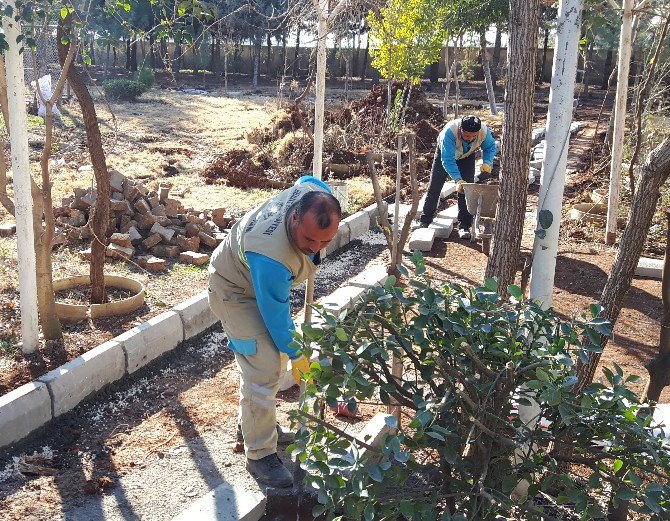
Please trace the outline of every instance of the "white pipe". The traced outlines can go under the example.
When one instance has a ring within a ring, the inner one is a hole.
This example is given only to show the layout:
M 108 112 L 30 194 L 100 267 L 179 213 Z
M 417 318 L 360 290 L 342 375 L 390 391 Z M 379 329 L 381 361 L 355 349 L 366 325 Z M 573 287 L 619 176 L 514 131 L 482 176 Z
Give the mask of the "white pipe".
M 5 61 L 7 82 L 11 155 L 15 202 L 15 215 L 17 222 L 17 239 L 22 345 L 22 352 L 33 353 L 38 348 L 39 334 L 36 273 L 36 261 L 34 245 L 33 214 L 33 204 L 32 200 L 26 113 L 23 54 L 19 54 L 20 46 L 16 41 L 21 32 L 20 24 L 11 17 L 3 16 L 2 21 L 4 35 L 9 46 Z M 6 5 L 16 11 L 15 0 L 8 0 Z
M 553 216 L 552 224 L 546 229 L 544 238 L 535 236 L 530 286 L 530 298 L 540 301 L 545 310 L 551 306 L 558 246 L 563 194 L 565 182 L 570 126 L 572 120 L 573 104 L 583 6 L 583 0 L 560 0 L 559 6 L 557 30 L 549 104 L 547 123 L 545 157 L 542 165 L 541 182 L 538 205 L 537 230 L 542 230 L 539 221 L 540 210 L 548 210 Z
M 616 98 L 615 102 L 614 125 L 610 171 L 610 181 L 605 242 L 609 245 L 613 245 L 616 241 L 617 219 L 618 208 L 620 199 L 619 195 L 624 135 L 630 61 L 632 49 L 632 38 L 633 0 L 623 0 L 623 15 L 620 35 Z
M 319 0 L 321 4 L 320 13 L 317 9 L 318 25 L 317 48 L 316 85 L 314 136 L 313 175 L 318 179 L 322 178 L 323 143 L 324 137 L 324 115 L 325 93 L 327 40 L 328 29 L 327 14 L 328 0 Z

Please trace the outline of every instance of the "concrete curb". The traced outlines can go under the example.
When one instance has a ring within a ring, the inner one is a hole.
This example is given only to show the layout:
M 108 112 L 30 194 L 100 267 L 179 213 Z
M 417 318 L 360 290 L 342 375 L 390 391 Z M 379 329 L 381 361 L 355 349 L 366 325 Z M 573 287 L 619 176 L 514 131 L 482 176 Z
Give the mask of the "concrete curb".
M 224 483 L 200 498 L 189 507 L 182 511 L 178 516 L 174 517 L 173 521 L 211 520 L 222 521 L 257 521 L 265 514 L 266 498 L 262 493 L 246 490 L 241 487 L 231 485 Z
M 184 341 L 198 335 L 216 323 L 217 319 L 210 310 L 205 290 L 179 304 L 170 310 L 92 349 L 83 355 L 51 371 L 45 375 L 0 397 L 0 448 L 18 441 L 58 416 L 72 409 L 87 397 L 99 391 L 107 385 L 135 372 L 176 347 Z M 376 225 L 377 207 L 373 204 L 343 220 L 338 231 L 337 250 Z

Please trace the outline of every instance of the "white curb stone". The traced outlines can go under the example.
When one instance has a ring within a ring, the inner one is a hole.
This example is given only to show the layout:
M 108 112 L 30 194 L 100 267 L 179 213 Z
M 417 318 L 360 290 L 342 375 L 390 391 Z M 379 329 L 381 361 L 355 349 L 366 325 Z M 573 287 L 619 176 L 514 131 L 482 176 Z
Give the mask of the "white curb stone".
M 333 314 L 337 314 L 349 307 L 358 300 L 358 298 L 366 292 L 367 288 L 352 286 L 345 286 L 336 290 L 330 295 L 322 299 L 322 304 L 325 310 Z
M 131 374 L 166 352 L 175 348 L 184 339 L 184 331 L 179 314 L 174 311 L 168 311 L 146 322 L 115 338 L 122 345 L 127 357 L 127 372 Z
M 344 223 L 348 224 L 350 231 L 350 240 L 351 240 L 364 234 L 369 230 L 370 226 L 370 219 L 369 215 L 366 211 L 362 210 L 344 219 Z
M 349 281 L 348 285 L 360 287 L 368 289 L 376 285 L 385 283 L 388 277 L 386 266 L 377 264 L 369 267 Z
M 455 182 L 451 181 L 446 181 L 440 193 L 440 198 L 444 198 L 456 192 L 457 188 L 457 184 Z
M 125 357 L 123 349 L 118 342 L 111 340 L 96 347 L 41 377 L 37 380 L 47 385 L 52 401 L 52 409 L 54 418 L 72 409 L 88 396 L 109 384 L 123 377 L 125 373 Z
M 22 438 L 34 430 L 48 422 L 52 419 L 51 408 L 51 401 L 47 387 L 44 383 L 34 381 L 23 385 L 16 389 L 0 397 L 0 447 L 8 445 Z
M 215 324 L 218 320 L 210 308 L 208 301 L 208 290 L 204 290 L 196 295 L 174 307 L 172 309 L 179 314 L 182 322 L 184 333 L 184 339 L 188 339 L 197 335 Z
M 436 231 L 430 228 L 417 228 L 412 234 L 409 241 L 408 246 L 409 251 L 419 250 L 422 251 L 430 251 L 433 245 Z
M 636 268 L 635 273 L 636 276 L 646 277 L 658 279 L 662 279 L 663 265 L 664 263 L 663 259 L 656 259 L 641 257 Z
M 458 217 L 458 205 L 453 205 L 441 211 L 436 214 L 436 218 L 451 219 L 457 219 Z
M 325 249 L 325 254 L 323 257 L 330 255 L 337 250 L 343 247 L 350 242 L 351 237 L 349 224 L 345 221 L 341 221 L 337 232 L 335 236 L 328 245 Z
M 391 421 L 391 417 L 395 421 L 395 416 L 386 413 L 378 412 L 363 428 L 357 436 L 356 434 L 356 439 L 369 445 L 376 449 L 380 448 L 382 442 L 385 436 L 393 430 L 387 422 L 387 420 Z M 368 449 L 358 445 L 359 457 L 362 459 Z
M 250 491 L 238 486 L 234 486 L 224 483 L 200 498 L 196 502 L 172 520 L 177 521 L 257 521 L 265 514 L 266 498 L 261 492 Z
M 370 228 L 377 226 L 377 218 L 379 213 L 376 202 L 372 204 L 362 210 L 368 214 L 370 220 L 369 225 Z M 388 210 L 388 203 L 384 202 L 383 203 Z
M 449 238 L 453 230 L 454 219 L 448 218 L 444 218 L 436 217 L 433 221 L 429 226 L 429 229 L 435 230 L 435 237 L 444 239 Z

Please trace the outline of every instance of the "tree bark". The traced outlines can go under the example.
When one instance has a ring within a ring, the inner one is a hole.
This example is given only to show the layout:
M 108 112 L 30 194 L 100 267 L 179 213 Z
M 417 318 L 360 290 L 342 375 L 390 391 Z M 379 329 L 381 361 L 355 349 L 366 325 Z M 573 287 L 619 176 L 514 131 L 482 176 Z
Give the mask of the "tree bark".
M 605 90 L 609 89 L 609 78 L 611 73 L 613 56 L 613 50 L 609 49 L 607 52 L 604 68 L 603 76 L 601 85 L 601 89 Z
M 496 115 L 498 113 L 495 100 L 495 96 L 490 70 L 487 52 L 487 44 L 484 30 L 480 34 L 480 52 L 481 62 L 485 80 L 486 86 L 490 107 L 490 111 L 492 115 Z
M 104 283 L 104 266 L 106 247 L 106 235 L 109 218 L 110 184 L 105 156 L 101 141 L 101 135 L 94 104 L 91 96 L 74 63 L 67 70 L 67 81 L 77 97 L 82 113 L 82 118 L 86 131 L 87 143 L 96 181 L 97 193 L 95 207 L 89 220 L 89 225 L 92 231 L 90 273 L 91 285 L 91 303 L 103 303 L 107 301 L 107 295 Z M 62 39 L 66 34 L 73 40 L 72 30 L 72 16 L 70 13 L 65 19 L 59 19 L 57 30 L 57 38 L 59 63 L 63 66 L 65 62 L 71 42 L 64 46 Z
M 498 24 L 496 26 L 495 40 L 492 61 L 492 67 L 491 74 L 494 87 L 496 86 L 499 74 L 499 69 L 501 50 L 501 37 L 502 33 Z
M 300 29 L 298 26 L 296 36 L 296 42 L 294 52 L 294 57 L 292 67 L 292 76 L 295 80 L 296 76 L 296 73 L 299 67 L 299 59 L 300 37 Z
M 540 0 L 510 0 L 510 31 L 508 49 L 508 61 L 509 65 L 506 82 L 506 112 L 503 125 L 501 171 L 505 173 L 501 177 L 500 192 L 492 244 L 492 252 L 486 268 L 486 277 L 497 277 L 500 294 L 506 297 L 508 285 L 514 282 L 516 272 L 526 205 L 530 151 L 530 137 L 532 130 L 533 102 L 535 86 L 536 62 L 535 44 L 537 32 Z
M 542 64 L 538 72 L 538 76 L 537 80 L 539 84 L 544 81 L 546 63 L 547 59 L 548 48 L 549 34 L 549 29 L 545 27 L 544 31 L 543 52 Z M 509 48 L 508 51 L 509 54 Z
M 267 58 L 266 71 L 266 75 L 269 81 L 272 74 L 272 48 L 271 35 L 268 31 L 267 36 L 266 44 L 267 50 Z
M 366 45 L 364 51 L 363 59 L 361 69 L 361 80 L 364 81 L 366 80 L 367 65 L 369 54 L 369 32 L 366 39 Z
M 125 66 L 126 70 L 130 70 L 131 68 L 131 44 L 130 39 L 126 39 L 126 61 Z
M 660 194 L 660 190 L 670 176 L 670 138 L 666 138 L 661 144 L 652 151 L 642 167 L 638 189 L 633 198 L 628 222 L 620 241 L 616 257 L 600 299 L 600 304 L 604 307 L 603 316 L 614 326 L 621 310 L 625 296 L 630 287 L 635 270 L 644 246 Z M 578 393 L 591 383 L 602 353 L 591 353 L 587 363 L 577 362 L 579 379 L 576 389 Z M 604 351 L 608 338 L 603 338 L 601 346 Z

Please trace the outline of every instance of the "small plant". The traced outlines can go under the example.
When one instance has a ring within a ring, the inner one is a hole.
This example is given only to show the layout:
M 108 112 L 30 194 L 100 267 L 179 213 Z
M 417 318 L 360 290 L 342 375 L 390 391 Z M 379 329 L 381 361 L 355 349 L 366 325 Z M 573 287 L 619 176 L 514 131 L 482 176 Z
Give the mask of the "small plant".
M 670 519 L 670 446 L 654 432 L 649 415 L 626 385 L 635 377 L 625 378 L 620 367 L 605 371 L 607 384 L 592 384 L 579 396 L 572 389 L 577 380 L 576 361 L 599 349 L 601 336 L 612 333 L 609 324 L 599 316 L 602 309 L 594 304 L 580 321 L 562 321 L 536 303 L 523 301 L 520 288 L 509 286 L 510 301 L 500 299 L 494 279 L 481 288 L 467 288 L 454 284 L 435 284 L 425 276 L 424 258 L 415 253 L 416 277 L 409 280 L 407 288 L 396 287 L 394 278 L 368 292 L 354 313 L 334 316 L 322 311 L 323 326 L 304 326 L 299 340 L 307 356 L 318 347 L 318 360 L 311 363 L 304 400 L 314 404 L 293 412 L 294 419 L 308 426 L 288 449 L 307 471 L 306 482 L 319 493 L 314 515 L 325 513 L 328 519 L 444 520 L 545 519 L 553 518 L 534 498 L 555 496 L 552 506 L 577 519 L 603 519 L 608 496 L 615 508 L 621 501 L 630 501 L 630 508 L 652 520 Z M 323 411 L 340 403 L 402 406 L 401 423 L 392 415 L 385 420 L 391 431 L 377 447 L 355 439 L 323 420 Z M 393 372 L 392 358 L 402 358 L 402 375 Z
M 129 101 L 134 101 L 142 94 L 148 90 L 145 85 L 135 80 L 123 79 L 112 79 L 103 82 L 103 89 L 106 95 L 111 98 Z
M 155 79 L 155 73 L 150 67 L 142 66 L 136 73 L 134 79 L 137 82 L 141 84 L 145 87 L 145 91 L 147 91 L 154 85 Z

